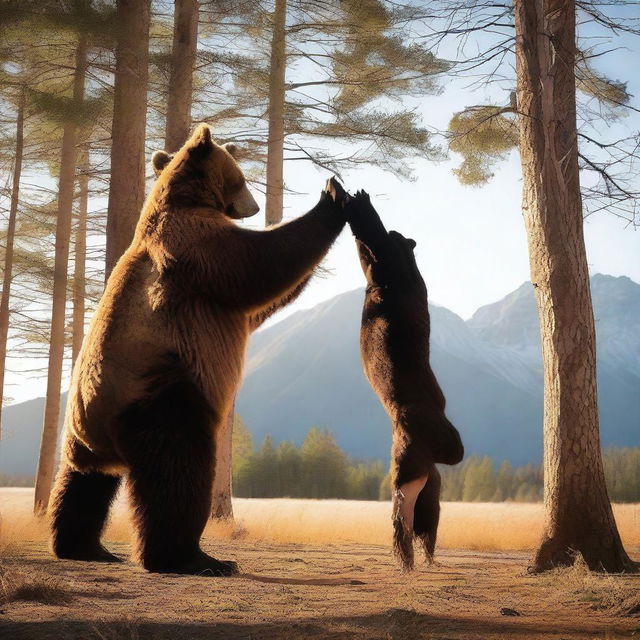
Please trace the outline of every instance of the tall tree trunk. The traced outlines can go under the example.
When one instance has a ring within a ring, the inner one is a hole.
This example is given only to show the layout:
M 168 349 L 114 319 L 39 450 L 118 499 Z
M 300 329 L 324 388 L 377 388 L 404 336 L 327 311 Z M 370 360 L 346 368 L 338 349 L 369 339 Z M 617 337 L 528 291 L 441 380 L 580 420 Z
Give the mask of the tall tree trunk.
M 516 0 L 517 103 L 520 116 L 520 151 L 523 174 L 523 212 L 528 238 L 531 274 L 539 314 L 544 368 L 544 424 L 545 526 L 543 539 L 534 559 L 533 569 L 539 571 L 573 563 L 575 551 L 580 552 L 591 569 L 613 572 L 630 570 L 633 566 L 622 546 L 607 493 L 601 457 L 596 390 L 595 328 L 584 239 L 577 150 L 575 87 L 575 0 Z
M 287 0 L 276 0 L 273 16 L 273 30 L 271 48 L 269 88 L 269 119 L 267 153 L 265 225 L 269 226 L 280 223 L 283 216 L 283 197 L 284 185 L 283 178 L 285 91 L 286 53 L 286 39 L 285 35 Z M 216 470 L 213 487 L 212 518 L 232 518 L 232 440 L 235 406 L 235 402 L 217 435 L 216 446 Z
M 77 153 L 78 129 L 74 121 L 65 123 L 63 134 L 60 167 L 55 248 L 54 277 L 47 387 L 41 445 L 36 479 L 34 512 L 40 516 L 46 512 L 55 470 L 55 459 L 59 426 L 61 385 L 64 353 L 68 266 Z M 87 59 L 87 44 L 84 37 L 80 35 L 77 47 L 76 54 L 73 93 L 73 102 L 79 106 L 83 102 Z
M 165 149 L 170 152 L 177 151 L 184 143 L 188 137 L 191 125 L 191 114 L 193 83 L 193 74 L 195 63 L 197 47 L 198 21 L 198 0 L 175 0 L 173 42 L 166 122 L 165 137 Z
M 235 400 L 229 413 L 220 426 L 216 438 L 215 472 L 212 490 L 212 499 L 211 518 L 227 520 L 233 518 L 232 495 L 232 442 Z
M 282 220 L 283 212 L 283 198 L 284 184 L 283 180 L 285 96 L 286 46 L 285 28 L 286 24 L 286 0 L 276 0 L 273 16 L 273 31 L 271 47 L 269 87 L 269 116 L 266 179 L 266 196 L 265 221 L 267 226 L 277 224 Z
M 2 415 L 4 392 L 4 385 L 10 310 L 9 305 L 11 292 L 14 246 L 15 234 L 23 156 L 24 130 L 25 91 L 23 87 L 19 98 L 16 127 L 16 140 L 15 155 L 11 197 L 7 231 L 2 289 L 2 296 L 0 300 L 0 440 L 1 438 Z
M 86 248 L 89 172 L 89 156 L 88 151 L 84 150 L 82 155 L 81 172 L 78 179 L 79 185 L 79 199 L 77 223 L 75 234 L 74 259 L 73 311 L 72 324 L 72 364 L 75 364 L 84 336 L 85 310 L 86 282 Z
M 148 78 L 148 57 L 150 10 L 150 0 L 117 0 L 117 12 L 118 40 L 116 48 L 116 66 L 114 92 L 114 110 L 112 131 L 111 169 L 108 204 L 105 279 L 109 276 L 115 264 L 131 242 L 145 196 L 145 138 Z

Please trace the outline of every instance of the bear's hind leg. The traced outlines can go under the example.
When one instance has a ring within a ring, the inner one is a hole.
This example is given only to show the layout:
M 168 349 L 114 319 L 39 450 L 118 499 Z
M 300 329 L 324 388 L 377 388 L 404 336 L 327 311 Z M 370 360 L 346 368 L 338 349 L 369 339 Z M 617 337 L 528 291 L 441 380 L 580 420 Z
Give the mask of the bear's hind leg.
M 421 540 L 425 552 L 426 558 L 429 563 L 433 562 L 440 512 L 441 476 L 434 464 L 429 472 L 429 478 L 425 486 L 419 494 L 415 505 L 414 516 L 414 532 L 417 538 Z
M 145 568 L 151 572 L 222 576 L 233 575 L 239 571 L 235 562 L 220 561 L 204 553 L 199 546 L 200 538 L 210 515 L 214 457 L 213 414 L 197 387 L 183 374 L 179 379 L 157 390 L 153 399 L 129 409 L 124 417 L 122 443 L 126 443 L 122 452 L 130 468 L 128 479 L 138 536 L 138 557 Z
M 52 537 L 52 551 L 58 558 L 65 559 L 100 562 L 120 562 L 121 560 L 103 547 L 100 540 L 109 509 L 120 483 L 120 477 L 108 475 L 97 472 L 79 472 L 66 465 L 58 474 L 50 509 Z

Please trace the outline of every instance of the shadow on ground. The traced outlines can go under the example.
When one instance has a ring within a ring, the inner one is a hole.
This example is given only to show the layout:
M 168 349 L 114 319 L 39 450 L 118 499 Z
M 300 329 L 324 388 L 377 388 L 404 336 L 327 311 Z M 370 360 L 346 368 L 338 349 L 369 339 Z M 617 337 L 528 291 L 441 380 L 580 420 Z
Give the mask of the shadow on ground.
M 548 629 L 542 629 L 539 620 L 528 622 L 526 618 L 500 619 L 453 617 L 422 614 L 402 609 L 389 609 L 378 614 L 362 616 L 315 617 L 294 621 L 260 623 L 182 624 L 137 622 L 133 619 L 122 621 L 89 622 L 73 620 L 3 624 L 0 617 L 0 639 L 5 640 L 202 640 L 216 638 L 232 640 L 299 640 L 319 638 L 326 640 L 415 640 L 427 638 L 435 640 L 469 640 L 475 638 L 491 639 L 562 638 L 570 635 L 572 639 L 602 637 L 585 618 L 577 624 L 555 626 L 551 623 Z M 629 631 L 621 631 L 620 635 L 613 629 L 606 634 L 606 638 L 629 637 Z

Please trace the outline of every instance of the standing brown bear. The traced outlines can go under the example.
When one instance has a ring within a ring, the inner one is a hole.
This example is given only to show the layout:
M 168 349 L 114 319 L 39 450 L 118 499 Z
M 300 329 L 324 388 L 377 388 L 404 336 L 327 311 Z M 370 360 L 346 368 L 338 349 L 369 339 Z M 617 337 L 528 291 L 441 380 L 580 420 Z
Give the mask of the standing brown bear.
M 298 293 L 345 225 L 342 209 L 326 191 L 316 206 L 303 217 L 265 232 L 240 228 L 232 219 L 254 215 L 258 210 L 230 147 L 214 143 L 208 126 L 200 126 L 174 157 L 159 151 L 152 160 L 159 176 L 143 208 L 132 243 L 113 270 L 76 362 L 70 389 L 65 420 L 66 439 L 63 464 L 57 479 L 52 507 L 52 547 L 57 557 L 93 561 L 117 561 L 99 542 L 108 511 L 123 475 L 127 474 L 138 537 L 138 557 L 149 571 L 192 574 L 229 575 L 238 571 L 235 563 L 216 560 L 200 550 L 199 541 L 209 515 L 215 455 L 215 432 L 228 413 L 240 381 L 247 340 L 251 329 Z
M 366 376 L 393 423 L 391 471 L 393 495 L 394 550 L 404 569 L 413 568 L 413 538 L 420 538 L 428 560 L 433 557 L 439 519 L 440 476 L 435 463 L 456 464 L 462 460 L 464 452 L 459 433 L 445 415 L 445 399 L 429 363 L 430 324 L 426 286 L 417 266 L 413 250 L 417 243 L 394 231 L 386 231 L 367 194 L 362 191 L 345 200 L 345 214 L 356 239 L 360 260 L 367 282 L 361 329 L 361 352 Z

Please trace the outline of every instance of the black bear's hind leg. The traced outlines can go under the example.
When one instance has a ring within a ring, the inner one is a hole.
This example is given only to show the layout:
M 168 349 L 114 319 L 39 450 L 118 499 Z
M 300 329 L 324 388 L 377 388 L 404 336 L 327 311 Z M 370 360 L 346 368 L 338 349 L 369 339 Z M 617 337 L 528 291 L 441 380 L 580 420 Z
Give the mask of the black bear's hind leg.
M 427 483 L 418 496 L 415 507 L 414 516 L 414 532 L 416 537 L 420 539 L 428 562 L 433 562 L 438 527 L 440 514 L 440 503 L 441 481 L 440 475 L 436 467 L 432 466 L 429 475 Z
M 123 416 L 125 429 L 123 439 L 127 443 L 122 452 L 129 464 L 130 474 L 128 479 L 138 534 L 138 556 L 144 567 L 151 572 L 221 576 L 239 573 L 235 562 L 217 560 L 200 550 L 199 541 L 210 514 L 214 459 L 213 414 L 198 389 L 185 375 L 181 378 L 163 387 L 152 400 L 132 408 Z
M 120 483 L 120 477 L 94 472 L 81 473 L 65 466 L 60 472 L 57 479 L 51 506 L 52 551 L 58 558 L 65 559 L 100 562 L 121 562 L 119 558 L 108 551 L 101 545 L 100 539 L 111 503 L 115 496 Z

